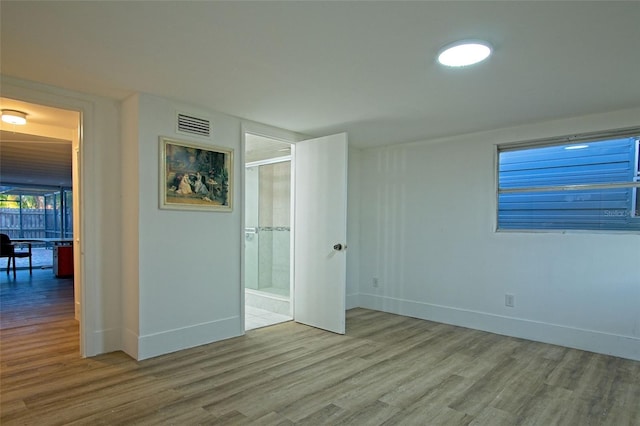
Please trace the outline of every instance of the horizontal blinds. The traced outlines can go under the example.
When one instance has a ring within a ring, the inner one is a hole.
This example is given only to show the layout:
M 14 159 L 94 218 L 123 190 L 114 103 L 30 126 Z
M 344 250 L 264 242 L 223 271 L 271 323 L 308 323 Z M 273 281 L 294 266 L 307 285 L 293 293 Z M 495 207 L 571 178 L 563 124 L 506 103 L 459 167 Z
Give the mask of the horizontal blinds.
M 638 160 L 636 136 L 602 141 L 586 141 L 580 149 L 566 149 L 567 145 L 559 145 L 499 151 L 498 206 L 498 228 L 503 229 L 580 229 L 603 230 L 640 230 L 640 219 L 636 215 L 637 194 L 639 185 L 637 181 Z

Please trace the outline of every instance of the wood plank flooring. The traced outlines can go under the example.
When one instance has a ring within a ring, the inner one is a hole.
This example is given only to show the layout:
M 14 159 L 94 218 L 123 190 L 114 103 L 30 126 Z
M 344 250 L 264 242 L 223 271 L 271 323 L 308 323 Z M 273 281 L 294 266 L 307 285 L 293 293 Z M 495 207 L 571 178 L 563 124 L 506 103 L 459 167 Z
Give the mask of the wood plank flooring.
M 5 425 L 194 425 L 198 424 L 259 425 L 585 425 L 640 425 L 640 363 L 628 360 L 362 309 L 348 311 L 347 336 L 340 336 L 291 322 L 251 331 L 244 336 L 138 362 L 119 352 L 88 359 L 79 358 L 77 323 L 72 318 L 72 310 L 66 318 L 5 327 L 0 332 L 0 424 Z
M 34 268 L 31 275 L 28 270 L 18 270 L 14 280 L 12 273 L 7 275 L 5 270 L 0 271 L 0 329 L 10 328 L 72 318 L 74 314 L 74 304 L 73 299 L 74 295 L 73 278 L 55 278 L 52 268 L 44 269 Z

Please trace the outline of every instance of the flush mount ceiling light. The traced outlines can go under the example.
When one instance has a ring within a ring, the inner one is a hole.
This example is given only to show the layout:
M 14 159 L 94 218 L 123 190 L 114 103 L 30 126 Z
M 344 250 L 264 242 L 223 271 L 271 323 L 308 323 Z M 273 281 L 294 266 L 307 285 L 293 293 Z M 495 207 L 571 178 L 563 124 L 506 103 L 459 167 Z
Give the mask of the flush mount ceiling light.
M 475 64 L 484 60 L 489 57 L 493 49 L 489 43 L 481 40 L 461 40 L 446 46 L 439 51 L 438 56 L 438 62 L 443 65 L 451 67 L 462 67 Z
M 18 125 L 25 125 L 27 121 L 26 118 L 27 114 L 21 111 L 6 109 L 1 110 L 1 117 L 2 121 L 9 124 Z

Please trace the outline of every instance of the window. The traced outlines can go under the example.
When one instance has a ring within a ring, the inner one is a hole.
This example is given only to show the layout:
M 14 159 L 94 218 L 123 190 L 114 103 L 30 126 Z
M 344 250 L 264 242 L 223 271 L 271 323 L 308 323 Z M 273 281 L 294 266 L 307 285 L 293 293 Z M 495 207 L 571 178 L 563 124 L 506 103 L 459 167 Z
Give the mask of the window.
M 543 141 L 515 146 L 502 146 L 498 148 L 498 230 L 603 230 L 640 231 L 640 128 L 601 135 L 587 135 Z
M 73 236 L 72 193 L 70 189 L 62 188 L 58 190 L 41 187 L 28 187 L 0 186 L 0 231 L 8 235 L 12 238 L 36 238 L 51 237 L 56 238 Z M 61 202 L 64 196 L 64 211 L 61 211 Z

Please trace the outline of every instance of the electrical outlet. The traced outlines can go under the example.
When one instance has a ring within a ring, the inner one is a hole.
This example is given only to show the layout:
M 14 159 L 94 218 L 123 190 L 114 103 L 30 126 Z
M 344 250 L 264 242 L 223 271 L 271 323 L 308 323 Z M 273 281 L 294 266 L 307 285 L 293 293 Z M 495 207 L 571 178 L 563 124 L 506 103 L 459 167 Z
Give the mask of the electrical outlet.
M 379 286 L 379 281 L 377 277 L 374 277 L 372 280 L 372 284 L 374 288 L 378 288 Z
M 505 306 L 513 308 L 515 305 L 515 295 L 511 294 L 505 294 Z

